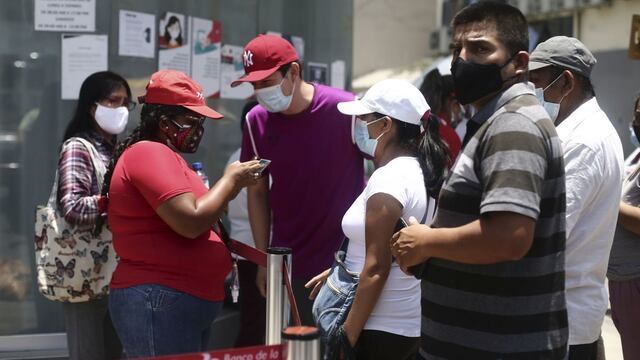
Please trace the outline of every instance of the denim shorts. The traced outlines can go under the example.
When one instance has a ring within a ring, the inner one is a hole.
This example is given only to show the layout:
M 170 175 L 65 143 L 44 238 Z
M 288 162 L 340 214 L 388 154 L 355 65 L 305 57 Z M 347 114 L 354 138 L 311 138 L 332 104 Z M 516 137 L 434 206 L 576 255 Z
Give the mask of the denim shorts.
M 335 260 L 328 277 L 318 294 L 313 305 L 313 317 L 320 332 L 322 341 L 325 347 L 325 356 L 327 352 L 331 352 L 330 345 L 339 328 L 345 321 L 354 300 L 359 280 L 359 273 L 349 271 L 344 264 L 344 260 L 346 255 L 344 251 L 338 251 L 335 255 Z

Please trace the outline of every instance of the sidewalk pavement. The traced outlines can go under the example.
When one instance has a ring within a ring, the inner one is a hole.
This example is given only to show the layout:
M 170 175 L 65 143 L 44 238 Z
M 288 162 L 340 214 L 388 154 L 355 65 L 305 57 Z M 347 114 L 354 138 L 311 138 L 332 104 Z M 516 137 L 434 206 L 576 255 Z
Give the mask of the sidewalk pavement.
M 611 318 L 610 311 L 608 311 L 603 323 L 602 330 L 602 336 L 604 344 L 606 360 L 623 360 L 623 356 L 619 333 L 615 327 Z

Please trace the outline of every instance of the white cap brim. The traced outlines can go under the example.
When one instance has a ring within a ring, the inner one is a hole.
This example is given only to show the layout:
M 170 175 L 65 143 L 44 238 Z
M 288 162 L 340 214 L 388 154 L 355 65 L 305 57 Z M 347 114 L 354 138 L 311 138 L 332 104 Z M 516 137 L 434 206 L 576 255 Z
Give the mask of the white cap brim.
M 376 111 L 371 109 L 364 105 L 363 101 L 357 100 L 352 101 L 337 103 L 337 108 L 342 114 L 356 116 L 368 114 L 376 112 Z

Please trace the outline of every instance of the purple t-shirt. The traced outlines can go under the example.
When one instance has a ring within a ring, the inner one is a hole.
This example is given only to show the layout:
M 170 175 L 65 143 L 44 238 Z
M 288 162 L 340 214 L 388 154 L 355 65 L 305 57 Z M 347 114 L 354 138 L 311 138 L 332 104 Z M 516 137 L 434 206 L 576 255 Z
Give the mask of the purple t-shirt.
M 245 128 L 240 159 L 244 162 L 252 159 L 255 155 L 249 134 L 252 133 L 259 157 L 273 161 L 266 169 L 272 178 L 270 200 L 273 227 L 271 246 L 292 248 L 292 267 L 293 277 L 300 279 L 308 278 L 328 268 L 333 260 L 333 254 L 338 248 L 344 236 L 341 227 L 341 220 L 345 212 L 362 191 L 365 185 L 363 157 L 352 139 L 352 117 L 341 114 L 337 109 L 337 103 L 354 100 L 354 94 L 314 83 L 315 91 L 310 107 L 298 114 L 288 115 L 267 112 L 262 106 L 255 106 L 247 116 L 248 124 Z

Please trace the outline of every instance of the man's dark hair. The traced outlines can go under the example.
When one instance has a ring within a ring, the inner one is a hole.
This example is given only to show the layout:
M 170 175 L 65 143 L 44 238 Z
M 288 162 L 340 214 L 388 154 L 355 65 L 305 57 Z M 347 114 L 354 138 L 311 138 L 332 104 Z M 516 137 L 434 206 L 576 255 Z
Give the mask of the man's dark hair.
M 574 76 L 578 79 L 578 83 L 581 90 L 583 94 L 586 98 L 590 98 L 595 96 L 595 90 L 590 79 L 590 78 L 587 77 L 583 75 L 574 73 Z
M 469 5 L 458 12 L 452 20 L 452 27 L 454 31 L 459 26 L 474 23 L 480 23 L 485 22 L 495 24 L 498 40 L 502 42 L 508 50 L 511 56 L 520 51 L 528 51 L 529 42 L 528 33 L 528 25 L 526 19 L 519 9 L 507 4 L 493 1 L 480 1 Z
M 558 77 L 565 70 L 570 71 L 576 79 L 577 85 L 582 94 L 585 98 L 589 99 L 595 96 L 595 90 L 591 82 L 590 78 L 583 75 L 575 72 L 569 69 L 565 69 L 557 66 L 552 66 L 552 71 L 551 78 L 554 79 Z
M 279 67 L 278 70 L 282 75 L 284 77 L 290 69 L 293 62 L 290 62 Z M 299 65 L 299 75 L 300 79 L 304 79 L 303 74 L 303 64 L 299 61 L 293 61 Z

